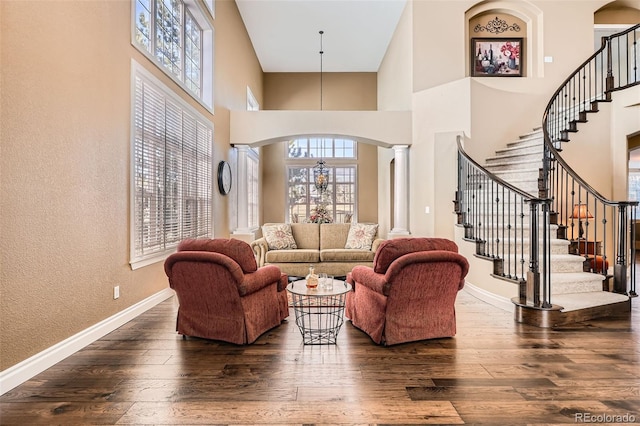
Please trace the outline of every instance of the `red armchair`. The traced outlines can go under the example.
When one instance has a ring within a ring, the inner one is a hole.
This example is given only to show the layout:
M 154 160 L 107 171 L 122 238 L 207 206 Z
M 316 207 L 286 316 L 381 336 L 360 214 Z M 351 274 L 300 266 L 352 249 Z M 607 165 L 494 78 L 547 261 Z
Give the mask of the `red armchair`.
M 350 319 L 353 325 L 368 334 L 376 344 L 390 345 L 426 339 L 454 336 L 456 332 L 455 301 L 458 291 L 462 289 L 469 265 L 466 259 L 458 253 L 458 246 L 452 241 L 439 238 L 400 238 L 383 241 L 375 254 L 373 268 L 364 266 L 355 266 L 346 279 L 352 284 L 354 291 L 347 294 L 345 315 Z
M 250 245 L 240 240 L 228 239 L 189 239 L 180 243 L 178 251 L 167 258 L 164 265 L 165 271 L 169 279 L 170 287 L 176 291 L 179 303 L 176 330 L 183 335 L 223 341 L 239 344 L 253 343 L 264 332 L 279 325 L 289 315 L 286 291 L 287 277 L 277 266 L 266 266 L 259 269 Z

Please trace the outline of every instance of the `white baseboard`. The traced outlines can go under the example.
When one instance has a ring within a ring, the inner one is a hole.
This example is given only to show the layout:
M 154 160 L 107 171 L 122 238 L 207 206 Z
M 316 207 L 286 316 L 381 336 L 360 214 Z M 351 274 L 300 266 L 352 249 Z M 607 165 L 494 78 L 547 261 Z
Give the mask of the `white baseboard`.
M 175 294 L 173 290 L 167 288 L 155 294 L 108 318 L 21 362 L 5 370 L 0 373 L 0 395 L 2 395 L 81 349 L 116 329 Z
M 514 312 L 514 306 L 513 302 L 509 298 L 497 295 L 488 291 L 478 287 L 466 281 L 463 290 L 475 297 L 487 303 L 506 311 L 510 312 Z

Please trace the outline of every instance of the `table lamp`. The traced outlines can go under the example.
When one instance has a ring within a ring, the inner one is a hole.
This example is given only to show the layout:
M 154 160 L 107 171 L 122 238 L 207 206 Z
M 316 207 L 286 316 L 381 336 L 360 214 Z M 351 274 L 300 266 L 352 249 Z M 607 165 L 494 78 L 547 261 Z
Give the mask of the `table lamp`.
M 582 223 L 582 219 L 586 219 L 593 218 L 588 209 L 586 204 L 575 204 L 572 214 L 569 218 L 574 219 L 579 219 L 579 239 L 583 238 L 584 231 Z

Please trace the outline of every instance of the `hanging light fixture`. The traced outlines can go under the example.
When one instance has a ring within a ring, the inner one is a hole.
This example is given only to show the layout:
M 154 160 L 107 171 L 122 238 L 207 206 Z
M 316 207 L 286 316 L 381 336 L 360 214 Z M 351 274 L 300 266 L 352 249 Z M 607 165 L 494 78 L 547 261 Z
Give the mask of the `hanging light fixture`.
M 323 161 L 322 156 L 318 161 L 313 171 L 314 175 L 314 183 L 316 188 L 322 196 L 328 187 L 328 173 L 329 171 L 324 160 Z M 322 104 L 323 98 L 322 94 L 323 82 L 323 43 L 322 43 L 324 31 L 319 31 L 320 37 L 320 106 L 320 110 L 322 110 Z
M 314 174 L 314 183 L 317 190 L 322 194 L 327 190 L 328 184 L 328 169 L 325 165 L 325 160 L 320 159 L 317 163 L 313 170 Z

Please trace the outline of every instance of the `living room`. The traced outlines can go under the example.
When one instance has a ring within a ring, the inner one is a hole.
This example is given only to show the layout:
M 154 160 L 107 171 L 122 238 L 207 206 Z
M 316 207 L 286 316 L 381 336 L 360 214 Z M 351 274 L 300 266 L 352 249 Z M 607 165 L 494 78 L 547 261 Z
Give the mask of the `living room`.
M 259 224 L 289 221 L 285 187 L 285 140 L 320 127 L 325 134 L 346 134 L 367 140 L 358 144 L 357 221 L 377 223 L 383 238 L 394 232 L 455 239 L 455 217 L 452 204 L 455 190 L 456 135 L 468 137 L 465 150 L 480 161 L 517 136 L 540 126 L 542 112 L 557 86 L 594 51 L 594 25 L 626 26 L 640 22 L 637 1 L 444 2 L 427 0 L 406 2 L 378 70 L 370 72 L 325 72 L 321 108 L 317 72 L 264 72 L 235 0 L 216 0 L 214 17 L 207 11 L 211 1 L 197 2 L 215 36 L 211 99 L 196 100 L 132 43 L 132 1 L 0 2 L 2 98 L 1 223 L 2 244 L 1 275 L 0 394 L 16 386 L 172 296 L 161 260 L 132 267 L 133 235 L 132 159 L 134 78 L 136 70 L 163 85 L 209 123 L 212 130 L 212 162 L 228 161 L 235 177 L 230 194 L 224 196 L 213 186 L 210 205 L 212 236 L 224 238 L 248 232 L 238 224 L 237 145 L 247 145 L 260 151 L 260 191 Z M 524 74 L 520 77 L 492 78 L 471 77 L 470 43 L 476 23 L 496 14 L 526 22 Z M 626 190 L 626 148 L 620 140 L 605 141 L 607 160 L 582 151 L 579 164 L 602 193 L 619 198 Z M 396 146 L 408 148 L 407 198 L 394 194 L 398 154 Z M 492 293 L 497 286 L 471 270 L 469 279 L 477 288 Z M 640 126 L 636 119 L 616 124 L 622 129 L 614 134 L 632 135 Z M 319 66 L 317 28 L 313 28 L 310 48 L 313 66 Z M 247 87 L 254 96 L 262 111 L 247 111 Z M 330 63 L 330 29 L 326 28 L 324 63 Z M 380 129 L 387 122 L 403 124 Z

